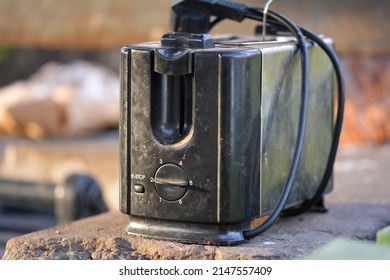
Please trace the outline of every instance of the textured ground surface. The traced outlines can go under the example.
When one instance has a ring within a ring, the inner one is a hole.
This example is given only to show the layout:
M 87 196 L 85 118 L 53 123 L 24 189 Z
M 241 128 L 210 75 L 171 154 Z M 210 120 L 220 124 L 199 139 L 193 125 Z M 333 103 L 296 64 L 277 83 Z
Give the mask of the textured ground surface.
M 185 245 L 180 243 L 150 240 L 126 235 L 122 230 L 127 222 L 127 217 L 115 211 L 91 218 L 79 221 L 69 225 L 61 226 L 11 239 L 8 243 L 4 259 L 292 259 L 302 257 L 317 248 L 340 236 L 356 239 L 375 240 L 375 234 L 377 230 L 390 224 L 390 188 L 388 184 L 390 180 L 390 144 L 378 148 L 350 149 L 344 148 L 340 154 L 335 169 L 335 189 L 326 199 L 329 210 L 328 214 L 307 213 L 298 217 L 281 219 L 268 231 L 261 236 L 237 246 L 215 246 Z

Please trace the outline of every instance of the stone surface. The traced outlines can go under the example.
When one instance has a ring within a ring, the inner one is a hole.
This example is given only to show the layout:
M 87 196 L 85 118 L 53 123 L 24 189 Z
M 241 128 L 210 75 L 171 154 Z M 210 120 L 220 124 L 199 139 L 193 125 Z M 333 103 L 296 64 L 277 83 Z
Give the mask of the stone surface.
M 352 238 L 374 240 L 376 231 L 390 223 L 389 213 L 390 209 L 389 205 L 376 206 L 368 204 L 329 204 L 330 211 L 328 214 L 308 213 L 296 218 L 285 218 L 276 223 L 269 231 L 254 239 L 237 246 L 212 246 L 190 245 L 173 242 L 161 241 L 129 236 L 122 230 L 127 221 L 127 217 L 120 213 L 114 212 L 75 222 L 69 225 L 61 226 L 11 239 L 7 244 L 4 259 L 292 259 L 301 257 L 323 245 L 335 238 L 341 236 Z
M 127 222 L 127 217 L 121 213 L 113 212 L 42 231 L 14 238 L 8 241 L 4 259 L 293 259 L 302 257 L 339 236 L 355 239 L 375 240 L 375 235 L 378 230 L 390 224 L 390 188 L 388 188 L 390 160 L 390 145 L 385 146 L 341 150 L 335 170 L 335 189 L 326 199 L 329 212 L 325 214 L 309 212 L 297 217 L 281 219 L 264 234 L 237 246 L 212 246 L 192 245 L 148 239 L 130 236 L 124 233 L 123 229 Z

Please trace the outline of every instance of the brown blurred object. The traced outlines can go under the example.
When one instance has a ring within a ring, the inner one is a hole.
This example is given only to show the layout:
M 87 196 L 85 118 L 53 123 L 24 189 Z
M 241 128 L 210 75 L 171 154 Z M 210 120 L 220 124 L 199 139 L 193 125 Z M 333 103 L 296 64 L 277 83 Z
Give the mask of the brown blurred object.
M 111 127 L 117 127 L 119 118 L 119 81 L 117 75 L 103 67 L 83 61 L 76 61 L 68 64 L 49 63 L 45 65 L 28 80 L 17 82 L 0 90 L 0 134 L 15 136 L 27 136 L 34 139 L 49 136 L 71 136 L 84 134 L 97 131 Z
M 168 29 L 169 9 L 174 0 L 164 0 L 160 1 L 148 0 L 137 1 L 131 0 L 70 0 L 66 1 L 52 0 L 0 0 L 0 43 L 10 46 L 29 48 L 64 49 L 87 49 L 91 50 L 102 49 L 117 49 L 127 44 L 151 39 L 157 35 L 159 37 Z
M 1 0 L 0 5 L 0 43 L 10 47 L 15 46 L 20 47 L 91 49 L 118 49 L 124 45 L 133 43 L 159 39 L 164 32 L 169 30 L 170 7 L 176 0 L 144 0 L 140 1 L 130 0 L 70 0 L 66 1 L 52 0 Z M 344 54 L 350 53 L 369 54 L 389 54 L 390 50 L 390 18 L 388 14 L 390 4 L 389 0 L 339 0 L 295 0 L 293 1 L 274 1 L 270 8 L 283 14 L 300 25 L 320 34 L 324 34 L 335 39 L 338 51 Z M 214 32 L 243 33 L 249 34 L 253 32 L 253 22 L 249 21 L 238 23 L 227 21 L 219 25 Z M 254 7 L 264 7 L 266 0 L 234 0 Z
M 344 121 L 343 129 L 340 141 L 341 145 L 350 144 L 365 144 L 369 143 L 378 144 L 384 143 L 390 139 L 390 57 L 368 57 L 348 56 L 342 58 L 343 72 L 346 85 L 346 99 Z
M 335 0 L 324 1 L 320 0 L 296 0 L 294 1 L 273 1 L 271 9 L 281 13 L 297 23 L 319 34 L 324 34 L 334 39 L 337 52 L 344 57 L 343 62 L 347 93 L 344 123 L 341 144 L 382 143 L 390 139 L 389 116 L 389 72 L 390 38 L 390 18 L 388 14 L 390 7 L 390 0 L 345 0 L 341 1 Z M 119 57 L 119 48 L 127 44 L 159 39 L 163 33 L 169 30 L 170 7 L 176 0 L 153 1 L 105 0 L 62 1 L 56 0 L 1 0 L 0 5 L 0 45 L 19 48 L 97 50 L 116 50 Z M 27 98 L 20 98 L 21 102 L 18 106 L 13 108 L 14 115 L 19 111 L 26 112 L 23 119 L 19 113 L 17 118 L 8 121 L 11 128 L 0 128 L 18 134 L 28 133 L 32 138 L 44 135 L 62 135 L 62 131 L 68 121 L 61 101 L 50 99 L 34 100 L 40 104 L 41 111 L 46 111 L 50 118 L 43 117 L 28 112 Z M 224 21 L 214 29 L 212 33 L 236 33 L 251 34 L 256 23 L 249 21 L 239 23 Z M 263 7 L 268 0 L 234 0 L 252 6 Z M 28 115 L 34 117 L 35 122 L 29 123 L 24 118 Z M 70 88 L 58 88 L 60 97 Z M 24 123 L 22 129 L 17 123 Z M 75 131 L 72 127 L 67 131 Z M 12 90 L 17 90 L 16 84 Z

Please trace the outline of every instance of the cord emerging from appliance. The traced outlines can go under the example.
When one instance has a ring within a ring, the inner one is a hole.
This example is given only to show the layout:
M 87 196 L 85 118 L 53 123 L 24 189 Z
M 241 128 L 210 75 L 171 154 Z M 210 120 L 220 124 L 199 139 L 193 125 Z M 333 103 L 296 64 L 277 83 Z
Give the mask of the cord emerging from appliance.
M 264 13 L 263 11 L 264 16 L 263 18 L 263 22 L 262 37 L 263 41 L 265 41 L 266 31 L 267 18 L 267 14 L 269 9 L 270 4 L 274 1 L 273 0 L 269 0 L 266 4 L 264 8 Z

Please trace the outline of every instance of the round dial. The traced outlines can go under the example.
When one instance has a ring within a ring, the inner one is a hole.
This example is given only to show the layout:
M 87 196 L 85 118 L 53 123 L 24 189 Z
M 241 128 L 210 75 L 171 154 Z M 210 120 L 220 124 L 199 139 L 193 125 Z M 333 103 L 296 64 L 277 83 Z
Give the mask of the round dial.
M 156 191 L 161 198 L 168 201 L 176 201 L 181 199 L 186 193 L 189 187 L 189 182 L 187 174 L 185 170 L 181 167 L 175 164 L 168 163 L 159 167 L 155 174 L 153 181 L 154 181 Z

